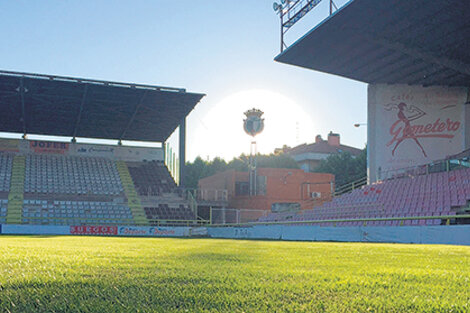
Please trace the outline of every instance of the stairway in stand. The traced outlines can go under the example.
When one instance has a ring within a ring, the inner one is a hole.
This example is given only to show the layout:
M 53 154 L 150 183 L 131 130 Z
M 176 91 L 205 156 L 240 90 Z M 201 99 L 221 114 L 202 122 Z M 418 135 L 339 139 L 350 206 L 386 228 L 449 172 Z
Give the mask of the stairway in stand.
M 10 191 L 8 197 L 8 203 L 6 221 L 7 224 L 21 224 L 22 211 L 24 196 L 24 190 L 25 168 L 25 156 L 15 156 L 13 160 L 11 181 L 10 184 Z
M 128 200 L 128 205 L 131 210 L 135 223 L 139 225 L 149 225 L 148 219 L 147 219 L 144 211 L 141 205 L 140 199 L 136 191 L 134 183 L 131 177 L 127 166 L 124 161 L 116 161 L 117 168 L 124 190 L 126 196 Z

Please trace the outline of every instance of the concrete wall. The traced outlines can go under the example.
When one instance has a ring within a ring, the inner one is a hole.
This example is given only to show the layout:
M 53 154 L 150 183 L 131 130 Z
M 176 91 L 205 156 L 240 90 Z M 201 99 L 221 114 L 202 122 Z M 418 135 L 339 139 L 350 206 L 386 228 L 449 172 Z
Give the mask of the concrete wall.
M 330 227 L 308 226 L 268 225 L 259 225 L 248 227 L 208 227 L 208 235 L 213 238 L 263 239 L 307 241 L 329 241 L 352 242 L 379 242 L 402 243 L 439 244 L 470 245 L 470 225 L 440 226 L 411 226 L 389 227 Z
M 436 244 L 470 245 L 470 225 L 434 226 L 365 227 L 324 227 L 305 225 L 290 226 L 286 225 L 259 225 L 247 227 L 157 227 L 115 226 L 58 226 L 36 225 L 22 225 L 0 224 L 0 234 L 58 235 L 86 235 L 111 236 L 171 237 L 208 236 L 212 238 L 247 239 L 287 240 L 304 241 L 329 241 L 352 242 L 379 242 L 402 243 Z

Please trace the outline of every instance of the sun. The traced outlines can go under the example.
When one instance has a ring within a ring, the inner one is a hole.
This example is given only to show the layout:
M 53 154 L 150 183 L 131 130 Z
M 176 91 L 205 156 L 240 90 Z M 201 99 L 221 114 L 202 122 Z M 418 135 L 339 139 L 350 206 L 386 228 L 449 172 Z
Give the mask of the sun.
M 274 149 L 286 145 L 293 146 L 311 139 L 314 133 L 314 127 L 311 117 L 296 103 L 286 96 L 278 92 L 261 89 L 254 89 L 235 93 L 221 100 L 202 118 L 203 125 L 198 125 L 195 130 L 195 136 L 197 140 L 197 147 L 194 147 L 200 156 L 212 158 L 217 156 L 229 160 L 243 153 L 249 154 L 250 143 L 253 139 L 244 132 L 243 127 L 244 112 L 253 108 L 262 110 L 265 126 L 263 132 L 254 138 L 258 144 L 258 152 L 265 154 L 272 153 Z

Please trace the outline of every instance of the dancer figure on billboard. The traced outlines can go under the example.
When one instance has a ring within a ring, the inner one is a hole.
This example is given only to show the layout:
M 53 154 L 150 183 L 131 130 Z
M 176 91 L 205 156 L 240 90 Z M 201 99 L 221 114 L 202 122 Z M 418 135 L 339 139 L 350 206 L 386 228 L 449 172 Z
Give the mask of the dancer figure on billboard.
M 425 115 L 426 113 L 416 107 L 412 105 L 408 107 L 406 103 L 402 102 L 397 105 L 392 104 L 387 105 L 385 109 L 390 110 L 396 107 L 399 111 L 397 115 L 399 121 L 403 122 L 404 126 L 402 133 L 402 137 L 396 139 L 396 143 L 392 151 L 393 156 L 398 146 L 406 139 L 413 139 L 420 148 L 424 156 L 424 157 L 428 157 L 424 149 L 418 140 L 410 122 L 419 118 Z M 394 142 L 392 141 L 387 144 L 388 147 Z M 407 117 L 405 112 L 411 113 Z

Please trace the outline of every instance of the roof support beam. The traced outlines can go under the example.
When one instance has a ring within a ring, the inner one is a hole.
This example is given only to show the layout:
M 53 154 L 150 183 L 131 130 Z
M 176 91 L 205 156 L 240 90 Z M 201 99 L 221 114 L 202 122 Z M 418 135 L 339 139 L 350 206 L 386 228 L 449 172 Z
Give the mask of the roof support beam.
M 145 90 L 145 91 L 142 95 L 129 121 L 126 126 L 123 130 L 118 140 L 120 144 L 125 135 L 127 131 L 131 125 L 134 120 L 136 115 L 144 100 L 148 92 L 148 90 Z
M 76 136 L 78 128 L 81 118 L 84 104 L 85 104 L 86 99 L 88 91 L 88 84 L 85 84 L 84 92 L 83 93 L 79 111 L 75 125 L 72 138 L 72 142 L 75 142 L 76 140 Z
M 22 113 L 21 114 L 21 118 L 23 129 L 23 138 L 26 138 L 26 130 L 25 111 L 25 95 L 24 78 L 22 75 L 20 78 L 20 85 L 19 89 L 21 101 L 21 109 Z

